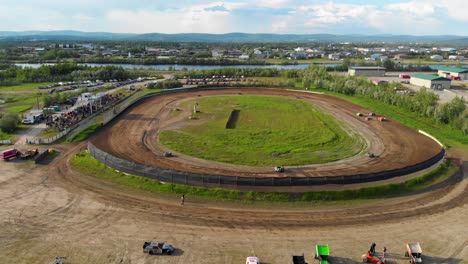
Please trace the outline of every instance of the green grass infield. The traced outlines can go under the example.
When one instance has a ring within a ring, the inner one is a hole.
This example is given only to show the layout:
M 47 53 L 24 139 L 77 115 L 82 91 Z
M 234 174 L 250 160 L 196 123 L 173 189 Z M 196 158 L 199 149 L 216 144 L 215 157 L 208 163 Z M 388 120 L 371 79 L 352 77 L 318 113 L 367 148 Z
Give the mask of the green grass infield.
M 260 166 L 320 164 L 352 157 L 365 151 L 367 146 L 364 139 L 355 131 L 336 118 L 308 102 L 298 99 L 279 96 L 262 96 L 236 95 L 234 96 L 222 96 L 204 97 L 182 102 L 179 106 L 190 110 L 197 104 L 200 112 L 193 115 L 194 119 L 182 121 L 180 127 L 176 129 L 162 131 L 159 138 L 160 143 L 175 151 L 194 157 L 239 165 Z M 230 119 L 233 110 L 235 112 Z

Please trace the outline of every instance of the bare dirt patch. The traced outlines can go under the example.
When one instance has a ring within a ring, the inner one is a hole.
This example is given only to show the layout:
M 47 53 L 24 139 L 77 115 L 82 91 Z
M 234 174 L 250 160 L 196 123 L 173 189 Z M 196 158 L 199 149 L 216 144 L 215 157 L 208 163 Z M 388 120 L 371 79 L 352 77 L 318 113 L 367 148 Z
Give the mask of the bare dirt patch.
M 388 249 L 389 262 L 397 264 L 408 262 L 403 255 L 405 241 L 419 241 L 423 247 L 426 263 L 460 263 L 467 258 L 466 219 L 468 215 L 468 164 L 464 164 L 464 175 L 460 174 L 448 184 L 431 192 L 348 206 L 316 207 L 281 207 L 265 206 L 257 207 L 200 201 L 188 196 L 185 207 L 180 206 L 178 196 L 165 196 L 153 195 L 113 184 L 71 171 L 68 162 L 69 158 L 86 145 L 82 144 L 63 147 L 58 147 L 62 154 L 51 162 L 49 166 L 34 165 L 28 170 L 13 162 L 0 165 L 0 177 L 8 176 L 2 181 L 0 196 L 0 258 L 2 263 L 50 263 L 55 256 L 66 256 L 69 263 L 242 263 L 247 255 L 257 255 L 266 263 L 288 263 L 292 253 L 305 253 L 306 258 L 311 262 L 315 243 L 329 243 L 336 263 L 360 263 L 360 255 L 366 251 L 372 242 L 377 242 L 377 252 L 385 245 Z M 179 249 L 174 256 L 150 256 L 142 253 L 141 245 L 145 240 L 167 241 Z

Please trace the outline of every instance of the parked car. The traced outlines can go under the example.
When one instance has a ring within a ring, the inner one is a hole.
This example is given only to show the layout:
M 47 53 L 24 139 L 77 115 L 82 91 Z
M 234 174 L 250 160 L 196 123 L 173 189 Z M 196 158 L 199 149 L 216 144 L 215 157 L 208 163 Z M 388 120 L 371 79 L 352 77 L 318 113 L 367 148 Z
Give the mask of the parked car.
M 28 119 L 23 119 L 22 122 L 22 124 L 34 124 L 34 120 Z
M 175 250 L 175 249 L 172 245 L 159 242 L 144 242 L 143 248 L 143 252 L 146 253 L 151 254 L 149 255 L 162 254 L 171 255 Z

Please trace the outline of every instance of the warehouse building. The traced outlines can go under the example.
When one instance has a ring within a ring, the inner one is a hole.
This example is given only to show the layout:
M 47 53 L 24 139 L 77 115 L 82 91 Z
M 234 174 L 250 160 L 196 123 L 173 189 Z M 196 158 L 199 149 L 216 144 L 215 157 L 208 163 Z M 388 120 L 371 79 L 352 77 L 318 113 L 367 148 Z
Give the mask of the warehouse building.
M 438 70 L 438 74 L 441 78 L 442 77 L 454 80 L 468 80 L 468 69 L 464 68 L 448 67 L 443 67 L 445 68 L 441 68 Z
M 349 67 L 348 72 L 349 76 L 359 76 L 378 77 L 384 77 L 386 68 L 377 66 L 357 66 L 355 67 Z
M 449 89 L 451 85 L 451 80 L 446 78 L 435 75 L 429 74 L 415 74 L 411 76 L 410 80 L 410 84 L 423 87 L 439 90 Z

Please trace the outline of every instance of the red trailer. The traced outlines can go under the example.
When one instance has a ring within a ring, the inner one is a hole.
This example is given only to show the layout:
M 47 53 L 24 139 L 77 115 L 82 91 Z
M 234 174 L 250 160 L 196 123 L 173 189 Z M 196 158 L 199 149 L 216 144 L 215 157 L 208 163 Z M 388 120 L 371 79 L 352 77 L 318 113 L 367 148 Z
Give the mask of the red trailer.
M 18 157 L 20 154 L 20 152 L 16 149 L 8 149 L 10 150 L 6 150 L 1 153 L 0 154 L 0 159 L 7 161 L 10 159 Z

